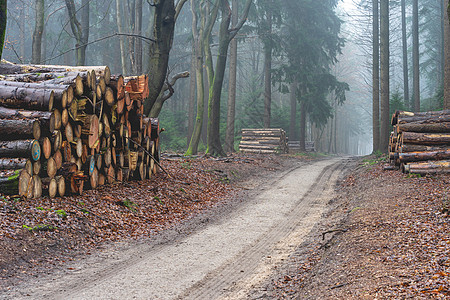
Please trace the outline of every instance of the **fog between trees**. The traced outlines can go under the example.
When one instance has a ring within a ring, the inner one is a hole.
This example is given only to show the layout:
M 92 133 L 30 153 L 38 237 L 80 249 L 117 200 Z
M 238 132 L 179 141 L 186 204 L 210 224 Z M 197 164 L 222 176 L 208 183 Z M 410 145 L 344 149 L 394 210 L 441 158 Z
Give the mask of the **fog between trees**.
M 190 1 L 94 0 L 8 0 L 5 43 L 2 58 L 12 62 L 23 63 L 77 65 L 108 65 L 113 72 L 127 75 L 150 74 L 153 94 L 146 105 L 147 114 L 160 117 L 164 129 L 162 148 L 196 154 L 199 150 L 220 156 L 238 147 L 241 128 L 284 128 L 290 140 L 315 141 L 318 152 L 368 154 L 375 150 L 385 151 L 383 145 L 386 132 L 381 132 L 378 145 L 373 138 L 373 92 L 374 38 L 373 7 L 380 1 L 358 0 L 335 1 L 285 0 L 194 0 Z M 444 108 L 444 44 L 445 10 L 448 0 L 422 0 L 414 10 L 415 0 L 387 1 L 389 14 L 388 59 L 388 80 L 381 78 L 382 86 L 389 87 L 387 108 L 385 98 L 378 99 L 381 111 L 392 113 L 395 109 L 418 110 L 438 110 Z M 380 115 L 380 128 L 390 131 L 385 115 Z M 164 64 L 164 54 L 170 50 L 168 65 Z M 387 43 L 385 35 L 380 37 L 382 45 Z M 402 1 L 404 5 L 404 21 L 402 25 Z M 413 30 L 414 18 L 419 28 Z M 419 51 L 413 55 L 414 44 Z

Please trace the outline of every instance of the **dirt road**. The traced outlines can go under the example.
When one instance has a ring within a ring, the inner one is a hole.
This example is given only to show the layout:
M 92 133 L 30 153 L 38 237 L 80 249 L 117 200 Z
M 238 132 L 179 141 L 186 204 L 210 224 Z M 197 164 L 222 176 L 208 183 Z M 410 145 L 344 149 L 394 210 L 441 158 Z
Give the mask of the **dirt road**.
M 4 298 L 27 299 L 234 299 L 247 298 L 253 287 L 267 279 L 277 264 L 282 263 L 295 248 L 303 242 L 306 236 L 319 220 L 333 194 L 335 183 L 344 170 L 349 160 L 342 158 L 335 158 L 309 163 L 299 163 L 269 179 L 265 183 L 246 181 L 247 199 L 233 209 L 217 218 L 204 219 L 202 224 L 178 234 L 172 234 L 161 240 L 133 245 L 118 246 L 69 265 L 66 271 L 36 279 L 27 286 L 19 286 Z

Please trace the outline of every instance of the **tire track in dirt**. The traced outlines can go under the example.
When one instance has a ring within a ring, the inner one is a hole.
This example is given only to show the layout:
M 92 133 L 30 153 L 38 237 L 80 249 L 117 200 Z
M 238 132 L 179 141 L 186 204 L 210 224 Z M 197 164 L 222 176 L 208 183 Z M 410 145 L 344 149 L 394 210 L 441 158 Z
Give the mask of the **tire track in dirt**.
M 246 292 L 269 275 L 274 265 L 278 263 L 298 246 L 319 219 L 330 197 L 338 176 L 343 171 L 346 159 L 334 158 L 295 166 L 271 179 L 258 191 L 251 192 L 250 197 L 233 211 L 201 226 L 184 235 L 170 237 L 165 241 L 155 244 L 141 244 L 118 251 L 115 249 L 72 265 L 70 274 L 55 274 L 37 281 L 27 288 L 23 289 L 13 298 L 38 299 L 214 299 L 225 297 L 232 299 L 245 298 Z
M 331 165 L 326 166 L 308 190 L 284 220 L 259 238 L 257 242 L 242 251 L 233 261 L 208 275 L 203 281 L 196 284 L 182 295 L 178 299 L 248 299 L 253 289 L 270 275 L 276 265 L 282 263 L 295 248 L 303 242 L 303 237 L 307 235 L 320 217 L 326 204 L 331 198 L 337 179 L 347 164 L 345 161 L 339 161 Z

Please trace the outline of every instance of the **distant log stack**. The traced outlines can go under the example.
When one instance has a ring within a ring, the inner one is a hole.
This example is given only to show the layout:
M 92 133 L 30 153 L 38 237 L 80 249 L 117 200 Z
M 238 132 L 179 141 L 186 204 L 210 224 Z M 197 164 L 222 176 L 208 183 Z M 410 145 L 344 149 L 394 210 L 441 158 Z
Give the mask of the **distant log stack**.
M 391 163 L 401 168 L 404 173 L 428 174 L 445 173 L 450 173 L 450 110 L 445 110 L 441 111 L 435 111 L 415 113 L 400 111 L 396 111 L 393 115 L 391 121 L 393 128 L 390 138 L 389 149 L 389 156 Z
M 286 136 L 286 132 L 282 129 L 269 129 L 242 129 L 242 139 L 239 146 L 239 151 L 247 153 L 255 153 L 274 154 L 287 153 L 288 149 Z
M 288 143 L 288 147 L 289 153 L 298 153 L 301 151 L 300 148 L 300 141 L 293 141 L 289 140 Z M 305 141 L 305 151 L 308 152 L 315 152 L 315 142 L 313 141 Z
M 159 120 L 145 117 L 143 113 L 143 100 L 149 96 L 147 75 L 125 78 L 120 75 L 111 75 L 108 66 L 85 67 L 21 65 L 2 63 L 0 67 L 0 97 L 0 193 L 4 193 L 37 198 L 44 193 L 50 197 L 61 196 L 69 192 L 81 194 L 86 187 L 94 189 L 103 184 L 136 179 L 141 180 L 149 178 L 158 171 L 159 151 Z

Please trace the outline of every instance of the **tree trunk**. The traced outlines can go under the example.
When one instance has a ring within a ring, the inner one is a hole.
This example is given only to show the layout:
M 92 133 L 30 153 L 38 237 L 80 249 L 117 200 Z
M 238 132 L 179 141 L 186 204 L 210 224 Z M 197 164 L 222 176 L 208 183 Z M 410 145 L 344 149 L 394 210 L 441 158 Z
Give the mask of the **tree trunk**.
M 289 136 L 289 140 L 292 141 L 296 140 L 296 123 L 297 103 L 297 86 L 298 86 L 297 82 L 292 82 L 290 85 L 290 119 Z
M 372 113 L 373 147 L 373 151 L 380 151 L 380 87 L 379 76 L 380 68 L 379 54 L 380 50 L 379 43 L 379 11 L 378 6 L 379 0 L 372 0 L 373 12 L 373 55 L 372 59 L 373 63 L 372 78 Z
M 1 61 L 4 44 L 6 30 L 7 20 L 7 0 L 0 0 L 0 59 Z
M 121 36 L 119 38 L 120 51 L 121 59 L 121 67 L 122 73 L 123 75 L 127 75 L 127 64 L 125 42 L 125 37 Z M 123 33 L 123 26 L 122 22 L 123 16 L 122 3 L 120 0 L 116 0 L 116 18 L 118 31 L 119 33 Z
M 420 76 L 419 71 L 419 27 L 418 4 L 418 0 L 413 0 L 413 14 L 412 18 L 413 26 L 412 30 L 413 46 L 413 85 L 414 107 L 414 111 L 419 112 L 420 110 L 420 91 L 419 80 Z
M 35 26 L 33 35 L 32 48 L 32 54 L 31 63 L 36 64 L 40 64 L 42 55 L 42 39 L 44 28 L 44 0 L 36 0 L 35 5 Z
M 429 152 L 434 151 L 440 151 L 445 150 L 449 147 L 446 145 L 432 145 L 434 146 L 423 145 L 411 144 L 407 143 L 402 145 L 401 144 L 398 148 L 398 152 L 400 153 L 413 152 L 425 151 Z
M 78 46 L 82 46 L 77 50 L 77 65 L 80 66 L 84 66 L 86 63 L 86 54 L 87 44 L 89 40 L 89 34 L 90 22 L 89 18 L 90 12 L 90 0 L 82 0 L 81 7 L 81 24 L 82 32 L 80 44 L 82 44 Z
M 271 83 L 272 63 L 272 41 L 268 38 L 264 38 L 264 49 L 264 117 L 263 122 L 265 128 L 270 128 L 271 120 L 271 113 L 272 91 L 271 87 L 272 81 Z M 270 36 L 272 32 L 272 14 L 269 9 L 267 12 L 267 20 L 266 18 L 267 26 L 267 35 Z
M 188 124 L 187 143 L 187 147 L 189 147 L 190 141 L 192 137 L 194 129 L 194 125 L 196 97 L 196 57 L 194 49 L 195 45 L 195 43 L 193 40 L 192 45 L 192 49 L 190 73 L 191 74 L 190 78 L 189 91 L 189 97 L 188 120 Z
M 300 104 L 300 135 L 299 139 L 300 143 L 300 150 L 301 152 L 305 152 L 306 150 L 305 141 L 306 143 L 306 113 L 307 115 L 306 105 L 305 101 L 301 101 Z
M 389 138 L 390 134 L 389 97 L 390 97 L 389 86 L 389 60 L 390 56 L 389 51 L 389 0 L 381 0 L 380 5 L 380 72 L 381 102 L 380 100 L 381 108 L 381 116 L 380 121 L 381 125 L 380 136 L 380 150 L 384 153 L 388 151 Z
M 143 0 L 136 0 L 135 7 L 135 33 L 138 35 L 142 35 L 142 22 L 143 4 Z M 142 56 L 142 48 L 143 50 L 142 43 L 142 39 L 138 37 L 136 38 L 135 47 L 135 54 L 136 70 L 137 74 L 141 74 L 143 69 Z
M 409 86 L 408 59 L 408 52 L 406 24 L 406 6 L 405 1 L 407 0 L 401 0 L 401 9 L 402 31 L 402 35 L 403 65 L 403 78 L 404 98 L 405 106 L 409 108 L 410 107 L 409 90 Z
M 17 170 L 25 168 L 26 164 L 26 159 L 21 159 L 1 158 L 0 161 L 0 170 Z
M 447 9 L 444 9 L 445 16 L 444 23 L 444 46 L 445 50 L 444 71 L 444 109 L 450 109 L 450 23 L 448 11 Z M 443 0 L 445 4 L 445 7 L 449 7 L 449 0 Z
M 237 52 L 238 48 L 237 39 L 233 38 L 230 43 L 230 50 L 229 73 L 229 82 L 227 112 L 227 123 L 225 141 L 225 152 L 235 152 L 234 145 L 235 117 L 236 90 L 237 66 Z M 238 19 L 238 0 L 232 0 L 232 19 L 231 23 L 233 28 L 237 25 Z
M 162 0 L 155 2 L 154 7 L 155 11 L 153 27 L 153 39 L 156 41 L 151 44 L 149 56 L 150 56 L 149 63 L 149 87 L 150 93 L 147 102 L 148 107 L 147 111 L 151 111 L 150 110 L 157 98 L 165 81 L 168 67 L 169 55 L 173 42 L 175 23 L 176 19 L 175 16 L 176 12 L 173 0 Z

